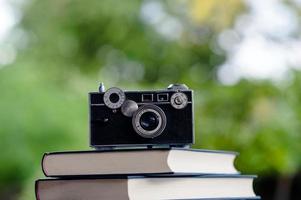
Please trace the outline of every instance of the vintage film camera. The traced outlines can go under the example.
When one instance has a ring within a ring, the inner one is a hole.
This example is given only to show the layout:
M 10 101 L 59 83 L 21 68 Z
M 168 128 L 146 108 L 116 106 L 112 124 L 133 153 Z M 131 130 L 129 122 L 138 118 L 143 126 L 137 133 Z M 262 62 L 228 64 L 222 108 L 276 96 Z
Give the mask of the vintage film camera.
M 172 84 L 166 90 L 143 91 L 124 91 L 116 87 L 112 87 L 105 92 L 103 84 L 99 88 L 99 92 L 93 92 L 89 93 L 90 112 L 90 145 L 95 148 L 126 147 L 151 147 L 170 146 L 183 147 L 194 143 L 193 108 L 193 91 L 188 89 L 187 85 L 179 84 Z

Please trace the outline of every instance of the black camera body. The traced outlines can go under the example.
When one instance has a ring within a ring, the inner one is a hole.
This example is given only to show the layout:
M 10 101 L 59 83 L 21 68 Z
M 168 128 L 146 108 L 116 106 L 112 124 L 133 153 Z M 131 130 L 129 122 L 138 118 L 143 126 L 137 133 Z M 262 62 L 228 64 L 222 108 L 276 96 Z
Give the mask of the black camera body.
M 188 89 L 186 85 L 174 84 L 164 90 L 146 91 L 122 91 L 121 89 L 114 87 L 104 92 L 104 87 L 100 87 L 99 92 L 93 92 L 89 93 L 90 112 L 90 145 L 95 148 L 141 146 L 162 146 L 166 145 L 171 146 L 183 147 L 194 143 L 193 108 L 193 91 Z

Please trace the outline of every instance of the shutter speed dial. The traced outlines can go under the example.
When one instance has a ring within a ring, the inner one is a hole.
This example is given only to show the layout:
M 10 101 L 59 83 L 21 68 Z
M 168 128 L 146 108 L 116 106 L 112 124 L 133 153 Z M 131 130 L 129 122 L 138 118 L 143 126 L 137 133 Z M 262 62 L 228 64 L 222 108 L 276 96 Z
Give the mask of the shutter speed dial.
M 116 109 L 121 107 L 125 100 L 125 96 L 124 92 L 120 89 L 116 87 L 115 87 L 108 89 L 105 93 L 103 97 L 104 104 L 108 107 L 112 109 Z
M 186 95 L 185 94 L 181 92 L 176 92 L 178 93 L 174 93 L 171 97 L 171 104 L 174 108 L 178 109 L 182 109 L 182 108 L 186 107 L 187 103 L 188 103 L 188 99 Z

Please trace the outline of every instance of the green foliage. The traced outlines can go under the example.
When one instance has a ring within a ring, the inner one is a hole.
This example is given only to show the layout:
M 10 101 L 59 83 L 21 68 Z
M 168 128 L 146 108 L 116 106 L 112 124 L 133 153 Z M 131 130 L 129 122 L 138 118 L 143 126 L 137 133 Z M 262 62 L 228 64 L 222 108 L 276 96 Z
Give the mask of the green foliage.
M 42 152 L 64 148 L 65 145 L 71 147 L 76 144 L 81 143 L 77 141 L 87 141 L 83 133 L 86 131 L 86 116 L 87 116 L 85 96 L 75 93 L 67 92 L 64 88 L 56 86 L 52 83 L 47 81 L 47 76 L 43 76 L 25 65 L 21 66 L 11 66 L 1 70 L 0 77 L 0 83 L 1 93 L 0 106 L 1 116 L 0 114 L 1 128 L 0 132 L 1 138 L 0 143 L 2 150 L 0 157 L 4 164 L 0 164 L 0 169 L 1 185 L 8 184 L 15 181 L 21 181 L 28 177 L 39 164 Z
M 301 101 L 301 75 L 296 72 L 291 84 L 280 86 L 266 82 L 256 82 L 242 81 L 234 86 L 223 86 L 215 80 L 215 66 L 224 61 L 223 55 L 214 52 L 214 39 L 217 33 L 210 25 L 201 25 L 204 31 L 191 22 L 188 16 L 175 12 L 172 1 L 165 1 L 168 10 L 184 24 L 185 31 L 178 41 L 165 38 L 156 32 L 153 27 L 141 19 L 141 1 L 129 1 L 125 2 L 108 0 L 75 1 L 63 0 L 40 1 L 36 0 L 22 8 L 24 16 L 19 26 L 26 31 L 28 43 L 25 49 L 19 51 L 18 58 L 13 65 L 0 68 L 0 138 L 1 153 L 0 158 L 0 191 L 12 185 L 24 185 L 22 199 L 33 199 L 33 180 L 41 176 L 40 162 L 43 152 L 82 149 L 88 149 L 88 116 L 87 93 L 97 88 L 98 81 L 103 81 L 108 85 L 118 85 L 124 88 L 162 88 L 173 82 L 184 82 L 195 90 L 196 147 L 203 148 L 233 150 L 241 152 L 236 164 L 243 172 L 266 174 L 271 173 L 292 174 L 299 170 L 301 165 L 300 155 L 301 151 L 300 139 Z M 193 37 L 200 37 L 195 32 L 202 32 L 202 41 L 196 42 Z
M 218 148 L 238 151 L 242 154 L 238 157 L 237 163 L 237 167 L 245 172 L 251 173 L 268 174 L 272 173 L 289 174 L 293 174 L 300 169 L 300 160 L 298 156 L 301 149 L 299 141 L 301 140 L 300 131 L 299 117 L 298 103 L 292 105 L 288 94 L 292 95 L 297 93 L 294 85 L 298 85 L 300 74 L 296 74 L 296 78 L 292 86 L 286 87 L 282 89 L 268 83 L 258 83 L 242 82 L 235 86 L 231 87 L 227 87 L 214 84 L 205 90 L 208 92 L 200 91 L 199 95 L 202 100 L 197 103 L 196 117 L 198 121 L 197 126 L 197 132 L 201 133 L 197 147 Z

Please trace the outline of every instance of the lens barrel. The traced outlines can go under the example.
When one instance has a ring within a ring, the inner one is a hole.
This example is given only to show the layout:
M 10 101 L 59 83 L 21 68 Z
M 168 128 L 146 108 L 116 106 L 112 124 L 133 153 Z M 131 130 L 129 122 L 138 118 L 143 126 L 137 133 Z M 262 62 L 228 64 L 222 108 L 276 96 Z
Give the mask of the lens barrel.
M 145 138 L 154 138 L 160 135 L 164 130 L 166 126 L 166 116 L 163 110 L 159 107 L 155 105 L 151 104 L 147 104 L 138 108 L 138 109 L 134 114 L 132 120 L 132 124 L 135 131 L 137 133 L 141 136 Z

